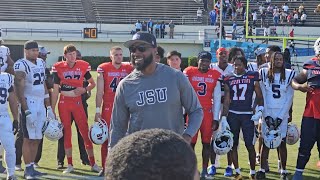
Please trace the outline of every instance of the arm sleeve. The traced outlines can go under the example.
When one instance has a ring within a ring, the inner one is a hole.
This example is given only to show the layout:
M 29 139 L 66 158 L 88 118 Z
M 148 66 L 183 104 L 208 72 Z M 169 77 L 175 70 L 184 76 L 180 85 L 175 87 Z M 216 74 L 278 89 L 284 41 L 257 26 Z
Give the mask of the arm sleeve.
M 114 101 L 112 114 L 111 119 L 110 137 L 109 140 L 109 147 L 112 148 L 120 139 L 124 137 L 126 133 L 128 128 L 128 124 L 130 116 L 128 107 L 126 105 L 124 97 L 123 85 L 124 84 L 120 82 L 115 94 L 115 98 Z
M 199 129 L 202 122 L 203 116 L 203 111 L 197 96 L 188 79 L 183 74 L 179 72 L 178 74 L 177 72 L 178 80 L 178 85 L 180 93 L 180 97 L 183 108 L 184 107 L 189 118 L 188 127 L 185 129 L 184 134 L 187 134 L 193 137 Z
M 89 80 L 92 76 L 90 73 L 90 71 L 87 71 L 84 76 L 86 80 Z
M 218 120 L 220 119 L 219 116 L 221 108 L 221 85 L 219 81 L 218 81 L 215 87 L 213 94 L 214 100 L 213 111 L 212 111 L 214 115 L 214 120 Z
M 54 84 L 60 84 L 60 78 L 58 76 L 57 72 L 53 72 L 52 74 L 54 82 Z

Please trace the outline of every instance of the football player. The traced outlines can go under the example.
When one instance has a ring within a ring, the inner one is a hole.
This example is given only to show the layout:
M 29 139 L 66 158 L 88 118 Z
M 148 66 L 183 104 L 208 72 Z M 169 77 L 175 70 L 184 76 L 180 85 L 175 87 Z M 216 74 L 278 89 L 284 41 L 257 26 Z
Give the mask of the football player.
M 10 49 L 2 44 L 4 42 L 2 38 L 0 36 L 0 63 L 2 64 L 1 66 L 1 70 L 2 72 L 6 72 L 12 74 L 14 74 L 13 67 L 14 62 L 13 61 L 11 58 L 10 53 Z
M 15 78 L 14 82 L 15 86 L 16 93 L 20 104 L 21 104 L 21 117 L 20 126 L 21 126 L 24 138 L 23 141 L 22 152 L 25 165 L 24 177 L 27 179 L 33 179 L 39 176 L 43 175 L 43 173 L 36 171 L 33 166 L 37 152 L 39 143 L 43 136 L 42 132 L 42 128 L 46 119 L 46 111 L 45 107 L 47 106 L 48 116 L 54 117 L 50 103 L 48 91 L 45 82 L 45 62 L 41 59 L 38 58 L 39 51 L 38 47 L 38 43 L 35 41 L 27 41 L 24 46 L 25 58 L 19 60 L 14 64 Z
M 0 140 L 3 147 L 5 151 L 5 159 L 7 167 L 7 180 L 15 180 L 16 178 L 14 174 L 15 168 L 15 162 L 16 158 L 14 140 L 14 132 L 17 132 L 18 128 L 18 109 L 16 97 L 14 91 L 13 75 L 3 72 L 2 73 L 2 68 L 3 62 L 0 62 L 1 69 L 0 74 L 0 97 L 1 95 L 0 104 Z M 8 104 L 9 102 L 10 109 L 14 120 L 13 124 L 8 111 Z M 6 169 L 2 167 L 4 170 Z M 2 173 L 5 171 L 1 172 Z M 1 165 L 2 166 L 2 162 Z
M 200 176 L 204 178 L 208 175 L 207 171 L 211 150 L 210 144 L 213 131 L 218 130 L 218 125 L 219 115 L 221 104 L 221 88 L 220 84 L 219 79 L 221 75 L 218 71 L 213 69 L 209 69 L 210 61 L 211 63 L 212 56 L 210 52 L 203 51 L 199 53 L 198 58 L 198 67 L 193 67 L 191 66 L 186 68 L 183 73 L 187 76 L 199 99 L 201 106 L 203 107 L 204 115 L 200 129 L 201 135 L 202 145 L 202 152 L 203 166 L 202 172 Z M 192 138 L 191 145 L 194 150 L 197 141 L 198 133 Z M 212 98 L 214 103 L 212 104 Z M 213 156 L 215 159 L 215 153 Z
M 97 69 L 98 74 L 97 79 L 96 109 L 95 120 L 96 122 L 100 119 L 105 121 L 110 129 L 110 122 L 113 105 L 115 93 L 117 87 L 119 82 L 130 73 L 134 68 L 129 64 L 122 63 L 123 59 L 123 51 L 121 47 L 115 46 L 110 49 L 110 56 L 111 62 L 105 63 L 100 64 Z M 102 170 L 100 171 L 99 176 L 104 176 L 106 157 L 107 159 L 108 145 L 108 139 L 101 147 Z M 100 108 L 103 103 L 102 110 Z
M 76 47 L 71 44 L 64 46 L 64 58 L 67 60 L 55 63 L 52 69 L 54 80 L 54 86 L 51 99 L 53 110 L 54 110 L 57 103 L 59 94 L 60 94 L 60 97 L 58 105 L 58 109 L 61 120 L 64 127 L 64 142 L 66 157 L 67 155 L 68 166 L 66 170 L 62 173 L 69 173 L 74 171 L 72 157 L 72 146 L 71 137 L 72 133 L 71 128 L 71 114 L 74 118 L 75 122 L 78 126 L 80 132 L 84 141 L 89 160 L 90 162 L 91 170 L 95 172 L 100 172 L 100 169 L 95 162 L 92 143 L 89 138 L 88 133 L 88 124 L 86 115 L 83 107 L 81 95 L 91 90 L 95 87 L 95 83 L 90 73 L 91 68 L 88 62 L 80 60 L 76 60 Z M 84 78 L 88 80 L 89 84 L 87 87 L 83 88 L 83 82 Z
M 293 180 L 299 180 L 303 179 L 303 172 L 306 165 L 309 160 L 311 153 L 310 153 L 316 141 L 320 139 L 320 110 L 319 106 L 320 100 L 320 38 L 318 38 L 314 45 L 315 55 L 316 57 L 311 60 L 306 61 L 303 66 L 303 70 L 293 79 L 292 83 L 292 87 L 296 90 L 307 93 L 306 100 L 306 104 L 302 120 L 301 127 L 300 143 L 295 174 L 294 173 Z
M 219 48 L 216 52 L 216 56 L 218 61 L 217 63 L 212 63 L 210 64 L 210 68 L 217 70 L 223 75 L 225 75 L 233 72 L 234 70 L 233 65 L 227 62 L 230 57 L 234 57 L 242 55 L 242 51 L 237 48 L 233 48 L 233 54 L 229 54 L 226 48 Z M 209 176 L 213 176 L 216 172 L 216 169 L 219 165 L 219 156 L 215 156 L 213 149 L 212 148 L 212 153 L 211 161 L 212 165 L 209 167 L 209 171 L 208 172 Z M 230 177 L 233 175 L 231 154 L 230 151 L 227 155 L 228 166 L 226 167 L 224 175 L 228 177 Z M 221 103 L 223 103 L 224 95 L 224 85 L 222 79 L 221 80 Z
M 285 69 L 284 55 L 280 52 L 276 52 L 271 55 L 270 68 L 262 68 L 259 72 L 261 80 L 260 85 L 264 99 L 264 111 L 263 113 L 265 120 L 262 121 L 261 128 L 263 135 L 272 125 L 276 129 L 280 130 L 281 137 L 282 141 L 279 147 L 278 146 L 281 163 L 280 180 L 286 180 L 287 178 L 286 164 L 287 158 L 287 153 L 286 144 L 285 140 L 287 131 L 289 114 L 289 110 L 293 101 L 294 90 L 292 89 L 291 84 L 292 79 L 295 77 L 295 72 L 289 69 Z M 261 168 L 259 172 L 257 172 L 257 179 L 265 179 L 265 169 L 268 167 L 265 167 L 269 151 L 269 149 L 264 143 L 261 152 Z M 269 122 L 270 116 L 275 122 Z
M 239 56 L 234 58 L 234 73 L 226 75 L 223 79 L 224 83 L 224 100 L 222 116 L 227 116 L 227 120 L 229 124 L 231 131 L 234 136 L 234 142 L 233 147 L 231 151 L 232 157 L 232 161 L 236 170 L 235 179 L 242 179 L 238 161 L 238 151 L 237 149 L 239 141 L 239 136 L 240 128 L 242 128 L 243 135 L 246 147 L 249 154 L 250 168 L 250 176 L 253 180 L 255 177 L 255 162 L 256 154 L 254 146 L 255 139 L 255 122 L 259 120 L 259 119 L 262 114 L 263 106 L 263 102 L 261 90 L 259 84 L 259 76 L 258 72 L 246 71 L 247 65 L 247 61 L 245 57 Z M 252 97 L 255 92 L 256 94 L 256 101 L 259 106 L 253 116 L 252 101 Z

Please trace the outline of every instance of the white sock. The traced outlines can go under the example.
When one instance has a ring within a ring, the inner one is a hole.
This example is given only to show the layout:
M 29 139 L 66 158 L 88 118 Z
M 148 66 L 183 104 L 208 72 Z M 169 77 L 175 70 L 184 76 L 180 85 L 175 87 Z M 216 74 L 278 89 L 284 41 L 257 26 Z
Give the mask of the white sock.
M 280 173 L 282 174 L 285 173 L 286 175 L 287 171 L 288 170 L 285 170 L 281 169 Z
M 238 169 L 235 169 L 235 172 L 239 174 L 241 174 L 240 168 L 236 168 Z
M 250 175 L 252 175 L 256 173 L 256 171 L 254 170 L 250 170 Z
M 33 164 L 29 163 L 31 164 L 25 164 L 25 166 L 26 168 L 31 166 Z
M 303 173 L 304 171 L 304 169 L 296 169 L 296 171 Z
M 260 168 L 259 172 L 260 171 L 265 173 L 265 169 Z

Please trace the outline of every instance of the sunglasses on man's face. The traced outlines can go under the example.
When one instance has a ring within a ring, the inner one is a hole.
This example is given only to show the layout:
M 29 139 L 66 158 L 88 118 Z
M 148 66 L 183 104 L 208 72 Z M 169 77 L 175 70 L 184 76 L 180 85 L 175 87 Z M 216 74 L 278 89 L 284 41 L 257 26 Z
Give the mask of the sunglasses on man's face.
M 137 49 L 139 52 L 144 52 L 148 49 L 152 47 L 144 45 L 143 45 L 139 45 L 137 46 L 133 46 L 129 47 L 129 51 L 132 53 L 136 52 Z

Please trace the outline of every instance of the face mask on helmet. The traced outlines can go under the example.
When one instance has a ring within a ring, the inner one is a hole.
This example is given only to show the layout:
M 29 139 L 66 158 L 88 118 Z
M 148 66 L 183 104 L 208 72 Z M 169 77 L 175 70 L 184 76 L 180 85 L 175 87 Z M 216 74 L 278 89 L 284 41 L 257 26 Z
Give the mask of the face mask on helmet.
M 100 121 L 96 122 L 90 127 L 89 132 L 89 137 L 91 141 L 95 144 L 100 145 L 104 143 L 108 138 L 108 127 L 107 123 L 103 120 L 98 120 Z
M 214 139 L 213 144 L 213 148 L 215 153 L 219 155 L 222 155 L 226 154 L 232 149 L 233 145 L 233 135 L 230 131 L 226 130 L 224 131 L 218 131 Z
M 298 128 L 295 124 L 291 123 L 289 123 L 288 126 L 286 138 L 286 143 L 290 145 L 293 145 L 298 142 L 298 141 L 300 137 L 300 133 Z
M 50 118 L 47 118 L 47 119 L 43 126 L 42 131 L 45 137 L 51 141 L 56 141 L 60 139 L 63 135 L 63 126 L 58 120 Z

